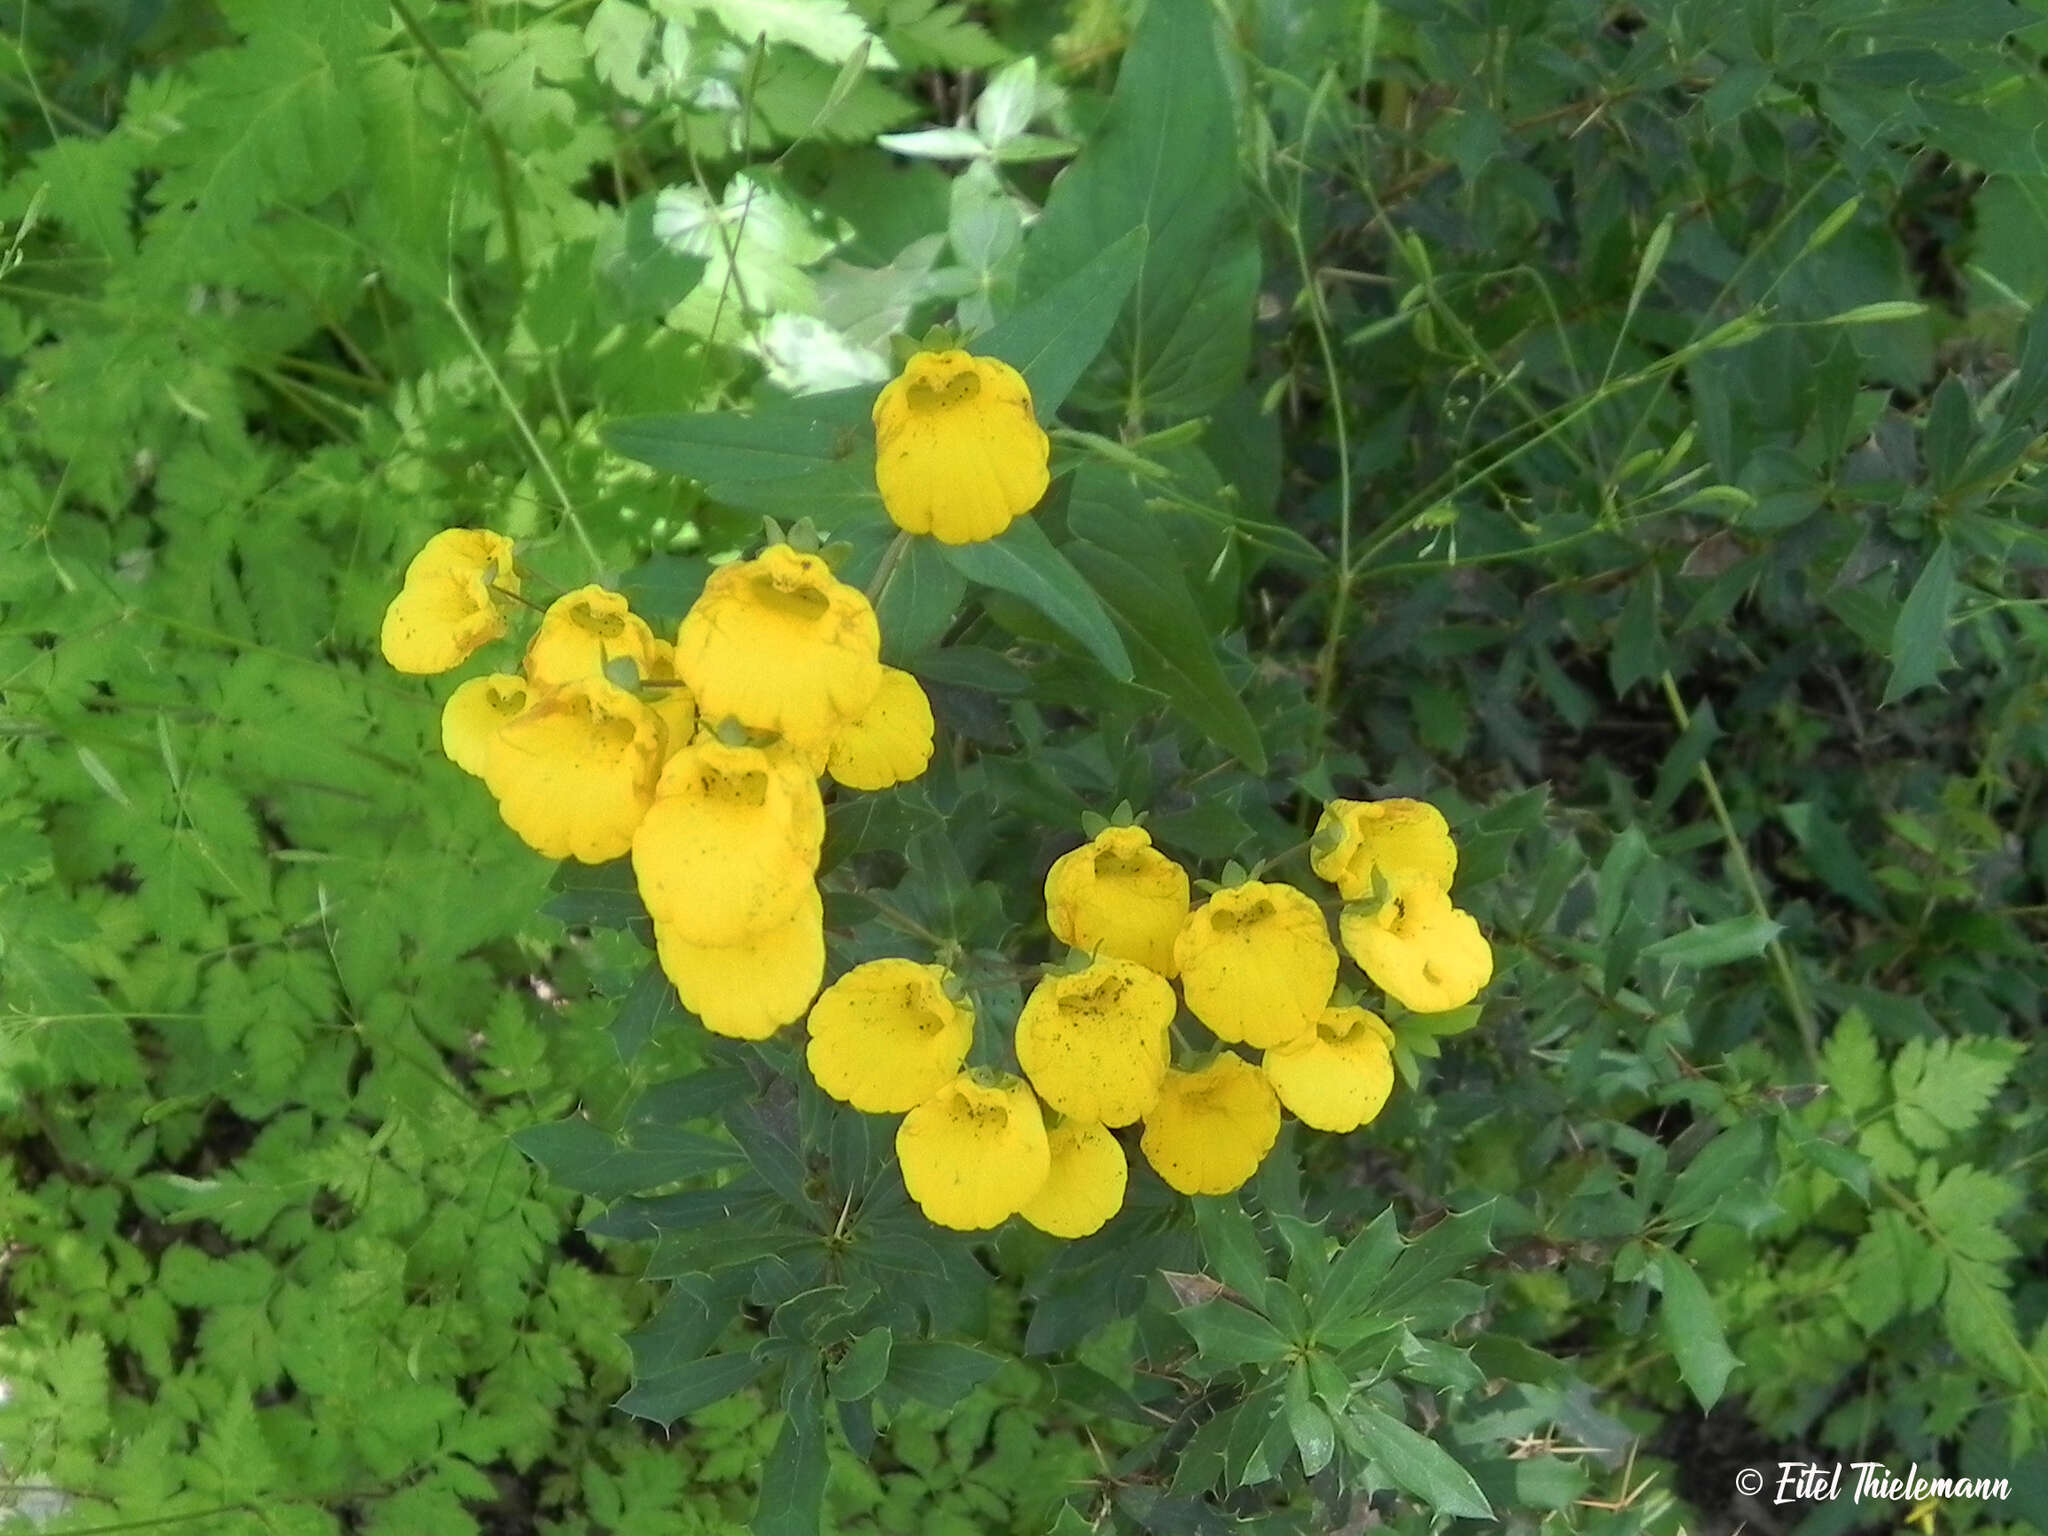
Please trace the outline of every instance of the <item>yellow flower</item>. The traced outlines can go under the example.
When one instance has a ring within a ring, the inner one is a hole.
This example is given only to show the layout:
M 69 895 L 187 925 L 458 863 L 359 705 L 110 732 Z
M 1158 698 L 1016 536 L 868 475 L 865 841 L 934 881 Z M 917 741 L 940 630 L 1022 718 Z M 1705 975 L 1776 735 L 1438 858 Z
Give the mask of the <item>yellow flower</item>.
M 457 687 L 446 702 L 442 717 L 442 744 L 445 755 L 467 774 L 482 778 L 490 742 L 499 730 L 526 709 L 533 693 L 524 677 L 511 674 L 493 674 L 469 679 Z
M 1041 500 L 1049 483 L 1049 440 L 1034 418 L 1028 386 L 1015 369 L 993 358 L 975 357 L 958 349 L 916 354 L 878 396 L 872 411 L 877 433 L 877 484 L 887 513 L 899 528 L 956 545 L 993 539 Z
M 1339 1134 L 1353 1131 L 1377 1118 L 1393 1087 L 1392 1032 L 1376 1014 L 1356 1006 L 1331 1006 L 1321 1015 L 1313 1033 L 1288 1046 L 1267 1051 L 1261 1064 L 1282 1105 L 1306 1124 L 1318 1130 Z
M 833 737 L 865 712 L 882 686 L 879 631 L 873 610 L 861 592 L 836 580 L 822 558 L 776 544 L 754 560 L 735 562 L 715 570 L 681 626 L 675 648 L 675 669 L 694 694 L 700 718 L 715 721 L 731 716 L 753 730 L 778 733 L 823 772 Z
M 1061 942 L 1085 952 L 1132 961 L 1170 979 L 1179 972 L 1174 958 L 1175 941 L 1190 912 L 1190 885 L 1185 870 L 1154 848 L 1143 827 L 1108 827 L 1087 844 L 1062 856 L 1052 865 L 1045 882 L 1046 913 L 1051 931 Z
M 954 1001 L 944 989 L 950 975 L 943 967 L 892 957 L 858 965 L 829 986 L 810 1011 L 807 1062 L 821 1090 L 867 1114 L 904 1113 L 928 1099 L 959 1073 L 973 1041 L 975 1020 L 971 1004 Z
M 732 747 L 706 736 L 674 755 L 660 772 L 654 800 L 631 845 L 639 892 L 651 915 L 691 945 L 734 946 L 786 923 L 807 896 L 812 896 L 823 834 L 823 809 L 816 782 L 793 760 L 752 747 Z
M 1022 1009 L 1014 1037 L 1018 1061 L 1042 1099 L 1065 1117 L 1125 1126 L 1143 1116 L 1155 1101 L 1169 1061 L 1168 1033 L 1177 1007 L 1171 987 L 1163 978 L 1129 961 L 1101 957 L 1080 972 L 1048 976 L 1037 985 Z
M 1242 1058 L 1227 1051 L 1196 1072 L 1170 1070 L 1157 1103 L 1145 1121 L 1140 1148 L 1166 1184 L 1184 1194 L 1222 1195 L 1237 1189 L 1251 1177 L 1278 1137 L 1280 1106 L 1264 1074 Z
M 1121 1208 L 1129 1171 L 1124 1151 L 1113 1134 L 1100 1124 L 1067 1118 L 1048 1132 L 1050 1168 L 1043 1186 L 1023 1204 L 1020 1213 L 1026 1222 L 1053 1236 L 1069 1239 L 1085 1237 L 1100 1229 Z
M 1256 881 L 1219 892 L 1191 913 L 1174 946 L 1187 1007 L 1221 1039 L 1268 1048 L 1294 1040 L 1312 1028 L 1334 990 L 1338 961 L 1322 912 L 1308 896 L 1288 885 Z
M 697 730 L 697 712 L 694 699 L 675 671 L 673 645 L 657 638 L 652 641 L 653 648 L 643 678 L 667 685 L 647 688 L 642 698 L 661 720 L 665 728 L 668 755 L 672 756 L 690 743 Z
M 550 605 L 526 651 L 523 667 L 526 677 L 538 686 L 548 687 L 606 674 L 606 663 L 616 659 L 631 659 L 641 677 L 652 673 L 658 642 L 645 622 L 631 612 L 623 595 L 591 584 L 563 595 Z
M 906 672 L 884 666 L 881 687 L 865 710 L 832 740 L 827 766 L 832 778 L 844 787 L 865 791 L 878 791 L 921 776 L 930 762 L 934 746 L 935 726 L 930 704 L 916 678 Z
M 1469 1004 L 1492 977 L 1493 963 L 1491 948 L 1471 915 L 1453 906 L 1447 894 L 1436 885 L 1416 884 L 1391 898 L 1383 907 L 1369 914 L 1360 908 L 1346 908 L 1339 923 L 1344 947 L 1374 983 L 1395 1000 L 1416 1013 L 1439 1013 Z
M 401 591 L 385 610 L 379 644 L 389 665 L 413 676 L 436 674 L 453 669 L 482 646 L 505 635 L 508 624 L 498 594 L 517 594 L 520 585 L 513 568 L 513 541 L 484 529 L 450 529 L 433 536 L 409 564 Z
M 824 969 L 822 902 L 813 884 L 790 917 L 734 946 L 694 945 L 658 919 L 655 924 L 658 960 L 682 1001 L 712 1033 L 734 1038 L 759 1041 L 802 1016 L 817 992 Z
M 907 1191 L 931 1222 L 964 1232 L 994 1227 L 1018 1211 L 1046 1183 L 1051 1157 L 1042 1113 L 1028 1086 L 1015 1077 L 983 1071 L 960 1074 L 907 1114 L 897 1129 L 896 1149 Z
M 498 803 L 502 819 L 528 845 L 547 857 L 601 863 L 624 856 L 654 797 L 663 746 L 660 721 L 629 693 L 599 679 L 554 689 L 533 698 L 525 710 L 489 737 L 480 774 Z
M 1428 803 L 1406 798 L 1367 802 L 1338 799 L 1328 803 L 1321 817 L 1311 844 L 1311 863 L 1316 873 L 1337 886 L 1345 901 L 1356 901 L 1370 893 L 1375 869 L 1395 891 L 1418 880 L 1450 889 L 1458 857 L 1444 816 Z

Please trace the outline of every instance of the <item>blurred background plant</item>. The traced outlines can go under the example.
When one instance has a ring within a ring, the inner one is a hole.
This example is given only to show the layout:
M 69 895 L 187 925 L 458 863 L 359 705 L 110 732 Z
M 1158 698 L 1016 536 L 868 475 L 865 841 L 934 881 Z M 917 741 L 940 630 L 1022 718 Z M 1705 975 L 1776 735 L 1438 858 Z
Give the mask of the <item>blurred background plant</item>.
M 1906 1506 L 1757 1507 L 1734 1492 L 1739 1468 L 1860 1458 L 2011 1478 L 2011 1500 L 1941 1506 L 1946 1530 L 2048 1527 L 2040 1025 L 2048 867 L 2041 441 L 2048 404 L 2048 173 L 2037 0 L 1425 4 L 1274 0 L 1175 9 L 1178 91 L 1124 69 L 1137 7 L 813 0 L 148 5 L 55 0 L 18 9 L 0 46 L 0 735 L 0 1115 L 13 1156 L 0 1186 L 0 1502 L 51 1528 L 330 1532 L 816 1529 L 815 1514 L 754 1499 L 812 1394 L 828 1527 L 847 1531 L 1423 1529 L 1435 1512 L 1590 1531 L 1893 1528 Z M 1332 793 L 1419 793 L 1450 810 L 1501 972 L 1477 1018 L 1396 1020 L 1404 1084 L 1368 1131 L 1282 1147 L 1243 1202 L 1144 1202 L 1102 1243 L 941 1244 L 881 1225 L 867 1257 L 924 1303 L 916 1334 L 854 1354 L 844 1296 L 806 1301 L 749 1241 L 890 1172 L 841 1115 L 777 1098 L 647 984 L 634 904 L 615 880 L 552 881 L 438 752 L 437 692 L 383 669 L 372 637 L 405 558 L 440 526 L 495 526 L 564 587 L 604 573 L 672 623 L 710 556 L 757 537 L 762 491 L 649 471 L 599 435 L 627 417 L 731 410 L 882 379 L 891 334 L 1010 315 L 1154 212 L 1146 276 L 1067 408 L 1047 526 L 1130 652 L 1128 685 L 1019 593 L 920 566 L 896 628 L 968 770 L 834 835 L 837 855 L 919 926 L 989 951 L 1033 943 L 1035 878 L 1119 798 L 1204 871 L 1278 854 Z M 1114 167 L 1149 123 L 1188 199 L 1034 226 L 1066 155 Z M 1364 1297 L 1401 1326 L 1321 1352 L 1298 1340 Z M 746 1231 L 706 1226 L 740 1188 L 768 1191 Z

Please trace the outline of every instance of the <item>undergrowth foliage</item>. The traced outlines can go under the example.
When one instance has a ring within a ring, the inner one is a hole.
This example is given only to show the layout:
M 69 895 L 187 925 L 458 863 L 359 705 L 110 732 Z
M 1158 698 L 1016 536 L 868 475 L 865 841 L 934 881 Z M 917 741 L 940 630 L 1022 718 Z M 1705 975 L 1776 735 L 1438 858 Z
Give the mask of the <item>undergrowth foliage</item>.
M 2047 1523 L 2048 1325 L 2038 1056 L 2048 864 L 2041 462 L 2048 407 L 2044 27 L 2007 0 L 1656 4 L 1078 0 L 1063 9 L 905 0 L 605 0 L 559 7 L 247 0 L 108 16 L 69 2 L 23 11 L 0 63 L 0 1062 L 0 1507 L 55 1531 L 1312 1531 L 1474 1519 L 1602 1533 L 1750 1522 L 1737 1469 L 1864 1459 L 2012 1480 L 2008 1500 L 1800 1508 L 1813 1532 L 1905 1518 L 1956 1531 Z M 1408 797 L 1443 809 L 1495 975 L 1472 1008 L 1385 1011 L 1393 1092 L 1362 1131 L 1284 1130 L 1237 1193 L 1182 1196 L 1133 1158 L 1121 1211 L 1093 1236 L 934 1228 L 903 1184 L 891 1128 L 817 1090 L 797 1026 L 756 1045 L 704 1030 L 665 977 L 629 861 L 557 865 L 522 847 L 442 748 L 452 680 L 401 677 L 379 655 L 380 624 L 414 554 L 447 528 L 502 533 L 538 602 L 596 584 L 672 638 L 717 565 L 754 552 L 764 517 L 815 528 L 935 722 L 927 770 L 832 803 L 815 863 L 830 978 L 863 961 L 958 962 L 987 1041 L 1009 1040 L 1062 935 L 1046 876 L 1115 817 L 1201 876 L 1283 878 L 1339 907 L 1312 832 L 1325 804 Z M 1027 378 L 1050 442 L 1044 499 L 968 543 L 897 535 L 870 404 L 933 323 Z

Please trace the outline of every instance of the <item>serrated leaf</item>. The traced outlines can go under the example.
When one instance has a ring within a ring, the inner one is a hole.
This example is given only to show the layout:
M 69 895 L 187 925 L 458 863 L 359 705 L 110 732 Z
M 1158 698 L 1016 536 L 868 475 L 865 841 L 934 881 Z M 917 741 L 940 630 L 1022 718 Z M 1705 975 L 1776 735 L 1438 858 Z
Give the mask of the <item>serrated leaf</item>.
M 1269 1320 L 1235 1303 L 1219 1299 L 1180 1309 L 1173 1316 L 1192 1337 L 1204 1362 L 1219 1371 L 1249 1364 L 1267 1364 L 1282 1358 L 1290 1347 L 1287 1340 Z
M 616 1404 L 627 1413 L 665 1425 L 721 1401 L 746 1388 L 762 1375 L 767 1364 L 749 1353 L 714 1354 L 682 1363 L 651 1376 L 637 1379 L 631 1389 Z
M 1642 957 L 1695 968 L 1708 968 L 1753 958 L 1761 954 L 1782 929 L 1782 924 L 1752 914 L 1698 926 L 1663 938 L 1644 947 Z
M 1909 1040 L 1893 1063 L 1894 1116 L 1900 1133 L 1912 1144 L 1928 1150 L 1938 1149 L 1975 1126 L 2011 1071 L 2021 1049 L 2014 1043 L 2000 1040 L 1969 1038 L 1957 1040 Z
M 1898 615 L 1892 631 L 1889 651 L 1892 667 L 1880 704 L 1887 707 L 1922 687 L 1933 683 L 1945 660 L 1948 619 L 1955 599 L 1958 562 L 1955 544 L 1944 537 L 1918 575 Z
M 968 1345 L 942 1340 L 907 1340 L 894 1345 L 887 1377 L 889 1385 L 933 1406 L 949 1408 L 1002 1367 L 1002 1357 Z
M 1493 1510 L 1471 1475 L 1444 1449 L 1415 1430 L 1366 1403 L 1356 1403 L 1345 1414 L 1347 1437 L 1359 1451 L 1377 1463 L 1394 1483 L 1442 1514 L 1475 1519 L 1492 1519 Z
M 1720 1397 L 1730 1373 L 1738 1362 L 1727 1346 L 1724 1332 L 1709 1295 L 1692 1266 L 1673 1250 L 1665 1249 L 1656 1256 L 1663 1297 L 1659 1310 L 1660 1329 L 1677 1362 L 1681 1378 L 1703 1409 L 1710 1409 Z

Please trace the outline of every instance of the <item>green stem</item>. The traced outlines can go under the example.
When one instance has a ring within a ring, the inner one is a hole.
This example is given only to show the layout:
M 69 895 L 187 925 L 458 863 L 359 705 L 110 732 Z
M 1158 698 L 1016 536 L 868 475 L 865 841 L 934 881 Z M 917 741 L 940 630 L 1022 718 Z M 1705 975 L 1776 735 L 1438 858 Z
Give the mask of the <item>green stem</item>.
M 489 119 L 480 98 L 460 76 L 404 0 L 390 0 L 399 19 L 431 63 L 476 118 L 489 156 L 506 233 L 507 253 L 517 285 L 523 288 L 525 275 L 521 235 L 515 201 L 511 162 L 504 142 Z
M 1755 914 L 1766 922 L 1774 921 L 1743 843 L 1734 826 L 1716 777 L 1704 758 L 1695 770 Z M 1817 1024 L 1784 946 L 1774 936 L 1766 946 L 1781 990 L 1795 1019 L 1809 1063 L 1819 1072 L 1820 1059 Z M 1682 733 L 1690 727 L 1690 716 L 1669 670 L 1660 675 L 1661 686 L 1672 714 Z

